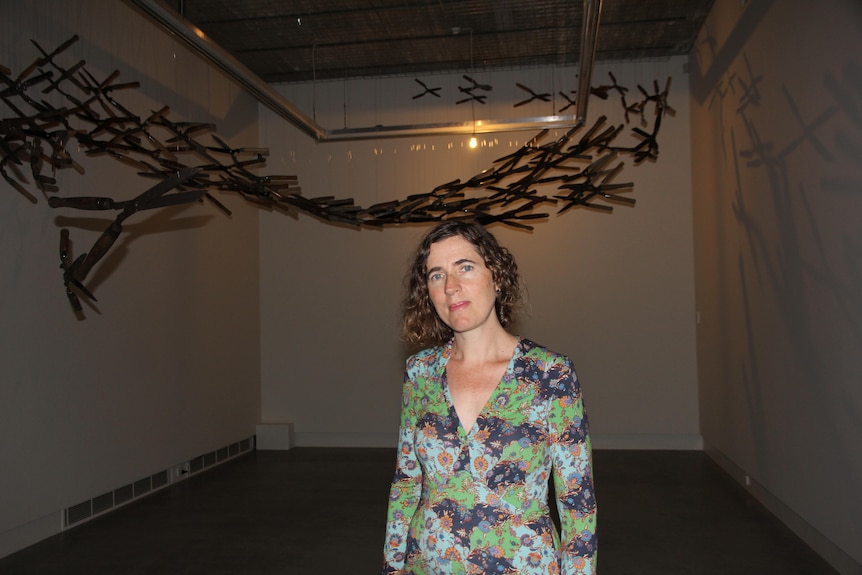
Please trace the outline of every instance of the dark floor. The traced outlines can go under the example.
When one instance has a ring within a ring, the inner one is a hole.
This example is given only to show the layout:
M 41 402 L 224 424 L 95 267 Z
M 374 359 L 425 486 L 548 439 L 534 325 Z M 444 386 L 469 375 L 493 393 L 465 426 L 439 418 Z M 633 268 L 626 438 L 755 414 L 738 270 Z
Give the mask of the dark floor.
M 299 448 L 286 452 L 255 452 L 203 473 L 0 560 L 2 575 L 30 574 L 51 575 L 209 574 L 365 575 L 379 573 L 388 489 L 394 465 L 395 450 Z M 691 575 L 836 574 L 818 556 L 735 486 L 699 452 L 596 451 L 594 458 L 599 511 L 600 575 Z

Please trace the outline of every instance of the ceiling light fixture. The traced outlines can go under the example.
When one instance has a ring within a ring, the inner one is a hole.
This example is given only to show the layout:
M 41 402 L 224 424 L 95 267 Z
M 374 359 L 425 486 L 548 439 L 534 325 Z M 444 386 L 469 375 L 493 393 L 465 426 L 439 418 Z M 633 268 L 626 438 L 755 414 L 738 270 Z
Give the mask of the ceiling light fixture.
M 475 149 L 478 145 L 475 133 L 476 124 L 475 111 L 475 98 L 471 98 L 471 103 L 470 101 L 472 120 L 472 135 L 469 141 L 469 145 L 470 149 Z M 470 71 L 471 75 L 475 76 L 475 72 L 473 54 L 473 32 L 472 28 L 469 28 L 470 36 Z

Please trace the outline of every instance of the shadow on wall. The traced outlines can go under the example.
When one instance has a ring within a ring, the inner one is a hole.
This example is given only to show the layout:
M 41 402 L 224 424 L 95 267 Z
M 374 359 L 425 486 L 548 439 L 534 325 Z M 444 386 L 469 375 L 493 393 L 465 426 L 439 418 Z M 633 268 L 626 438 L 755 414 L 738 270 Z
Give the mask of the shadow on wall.
M 741 18 L 737 23 L 729 37 L 725 39 L 720 49 L 718 47 L 718 40 L 709 29 L 709 20 L 704 26 L 704 35 L 693 48 L 698 63 L 690 72 L 690 88 L 692 96 L 701 104 L 717 95 L 723 97 L 725 91 L 731 89 L 724 83 L 733 80 L 733 76 L 727 73 L 741 52 L 746 42 L 759 25 L 765 14 L 769 12 L 774 0 L 762 0 L 748 4 Z
M 141 239 L 155 234 L 185 230 L 199 229 L 204 227 L 216 216 L 208 215 L 187 215 L 179 218 L 183 211 L 188 211 L 189 206 L 181 206 L 172 210 L 155 212 L 135 223 L 124 225 L 124 233 L 93 273 L 89 276 L 88 285 L 91 291 L 95 291 L 117 270 L 128 255 L 133 243 Z M 106 219 L 71 216 L 58 216 L 53 220 L 58 228 L 65 228 L 69 227 L 94 233 L 98 233 L 106 227 Z M 90 312 L 100 313 L 96 305 L 86 299 L 81 302 L 89 308 Z
M 837 429 L 848 421 L 859 421 L 860 414 L 846 383 L 852 349 L 862 346 L 862 247 L 858 215 L 862 193 L 862 69 L 857 61 L 846 62 L 838 73 L 828 69 L 815 85 L 792 88 L 783 83 L 782 74 L 757 69 L 742 48 L 772 2 L 753 3 L 719 51 L 707 35 L 698 64 L 709 64 L 706 73 L 692 71 L 692 94 L 719 118 L 723 165 L 717 169 L 725 174 L 725 191 L 732 192 L 731 213 L 724 225 L 736 223 L 738 232 L 722 231 L 737 240 L 738 253 L 736 271 L 725 261 L 726 289 L 740 291 L 742 299 L 738 325 L 747 340 L 738 344 L 740 378 L 746 398 L 757 463 L 759 469 L 775 469 L 766 459 L 771 414 L 765 411 L 783 392 L 774 390 L 788 374 L 797 382 L 788 401 L 803 400 Z M 834 382 L 825 388 L 817 383 L 831 377 Z M 841 433 L 830 435 L 840 443 Z

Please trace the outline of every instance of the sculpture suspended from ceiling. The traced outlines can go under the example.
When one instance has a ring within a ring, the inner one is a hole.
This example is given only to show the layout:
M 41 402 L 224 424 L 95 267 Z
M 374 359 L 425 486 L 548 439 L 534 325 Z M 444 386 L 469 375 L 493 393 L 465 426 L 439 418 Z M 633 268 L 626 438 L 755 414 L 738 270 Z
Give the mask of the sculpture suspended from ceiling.
M 466 181 L 455 180 L 406 198 L 361 208 L 348 198 L 304 197 L 294 175 L 260 175 L 252 171 L 264 167 L 268 150 L 261 148 L 233 148 L 216 135 L 213 124 L 171 121 L 169 106 L 142 116 L 123 106 L 117 98 L 122 91 L 139 88 L 139 82 L 118 83 L 118 70 L 102 80 L 93 77 L 82 60 L 67 67 L 58 60 L 78 39 L 76 35 L 49 53 L 33 40 L 40 56 L 17 75 L 0 65 L 0 99 L 7 110 L 0 122 L 0 174 L 8 185 L 34 204 L 39 201 L 33 192 L 42 192 L 50 207 L 110 212 L 115 215 L 88 252 L 72 257 L 69 229 L 60 230 L 60 255 L 65 291 L 75 312 L 82 313 L 81 298 L 97 301 L 85 284 L 88 273 L 109 251 L 123 231 L 123 222 L 139 212 L 204 201 L 229 215 L 230 211 L 212 192 L 233 193 L 257 206 L 303 212 L 326 221 L 374 227 L 413 222 L 430 222 L 455 218 L 474 218 L 484 224 L 499 223 L 532 230 L 531 222 L 549 217 L 544 209 L 555 206 L 559 214 L 577 206 L 611 211 L 614 203 L 633 205 L 636 200 L 620 194 L 632 191 L 632 184 L 614 182 L 625 164 L 618 158 L 628 155 L 637 163 L 658 158 L 658 130 L 663 116 L 674 111 L 666 104 L 670 80 L 661 92 L 656 81 L 653 94 L 638 86 L 643 98 L 633 104 L 626 104 L 624 88 L 615 84 L 591 90 L 606 97 L 610 87 L 620 92 L 627 123 L 629 112 L 641 115 L 641 126 L 631 129 L 639 142 L 629 147 L 614 144 L 625 125 L 609 126 L 603 115 L 588 130 L 578 124 L 553 141 L 546 141 L 548 130 L 541 131 L 518 150 L 494 161 L 489 168 Z M 71 144 L 86 156 L 105 157 L 126 164 L 152 185 L 140 193 L 120 197 L 63 197 L 52 174 L 62 169 L 84 170 L 69 151 Z M 651 103 L 653 111 L 651 132 L 645 129 Z M 47 95 L 63 105 L 47 103 Z

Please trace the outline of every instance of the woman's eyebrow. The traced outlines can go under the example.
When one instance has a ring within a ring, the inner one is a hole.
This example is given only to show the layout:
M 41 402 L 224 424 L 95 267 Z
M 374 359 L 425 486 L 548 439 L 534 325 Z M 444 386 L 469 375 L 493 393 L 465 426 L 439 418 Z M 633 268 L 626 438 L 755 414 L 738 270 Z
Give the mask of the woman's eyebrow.
M 456 261 L 454 265 L 460 265 L 464 263 L 470 263 L 475 264 L 476 262 L 475 260 L 468 258 L 463 258 L 461 259 Z
M 469 263 L 476 264 L 476 260 L 468 258 L 462 258 L 454 262 L 455 267 L 464 263 Z M 427 275 L 433 272 L 442 270 L 444 266 L 435 266 L 435 267 L 427 269 L 426 274 Z
M 434 274 L 438 272 L 443 272 L 443 267 L 441 266 L 436 266 L 427 270 L 425 275 L 426 279 L 431 277 Z

